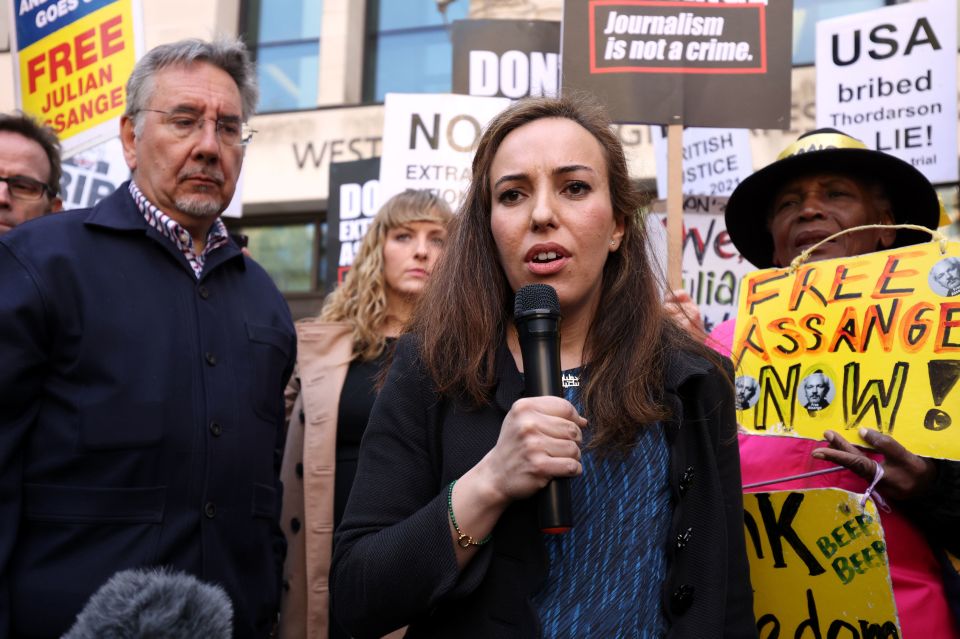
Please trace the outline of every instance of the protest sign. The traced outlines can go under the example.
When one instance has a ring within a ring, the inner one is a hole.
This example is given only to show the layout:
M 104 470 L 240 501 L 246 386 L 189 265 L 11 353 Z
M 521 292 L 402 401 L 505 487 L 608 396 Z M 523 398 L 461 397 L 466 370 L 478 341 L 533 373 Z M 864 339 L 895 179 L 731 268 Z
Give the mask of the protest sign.
M 926 0 L 820 21 L 817 25 L 816 58 L 816 110 L 818 127 L 833 127 L 858 138 L 871 148 L 889 153 L 911 163 L 932 182 L 952 182 L 958 179 L 957 146 L 957 0 Z
M 451 31 L 453 50 L 453 70 L 452 85 L 454 93 L 479 96 L 517 98 L 528 96 L 556 96 L 559 92 L 559 75 L 560 23 L 548 21 L 500 20 L 475 20 L 454 20 Z
M 751 580 L 754 591 L 754 611 L 760 637 L 877 637 L 894 638 L 902 636 L 893 596 L 884 534 L 875 505 L 871 499 L 861 508 L 858 495 L 837 489 L 748 493 L 744 495 L 744 520 Z
M 682 188 L 684 195 L 730 195 L 742 179 L 752 174 L 752 160 L 748 129 L 684 128 L 682 136 Z M 662 127 L 652 125 L 651 131 L 657 168 L 657 188 L 659 197 L 665 198 L 667 194 L 667 152 L 666 133 Z
M 56 3 L 11 0 L 14 24 L 12 50 L 15 60 L 17 103 L 22 110 L 52 127 L 61 139 L 64 157 L 117 135 L 118 127 L 116 120 L 125 109 L 125 84 L 136 62 L 141 45 L 140 8 L 137 0 L 62 0 Z
M 790 54 L 792 3 L 788 0 L 745 2 L 689 2 L 662 0 L 567 0 L 564 4 L 562 54 L 563 88 L 583 89 L 595 94 L 607 105 L 614 121 L 711 127 L 788 128 L 790 111 Z
M 378 210 L 380 158 L 330 164 L 330 194 L 327 215 L 327 290 L 331 291 L 343 281 L 355 258 L 361 242 Z
M 689 196 L 684 198 L 682 237 L 682 286 L 690 295 L 699 308 L 705 329 L 708 333 L 719 323 L 733 317 L 736 312 L 740 282 L 742 278 L 754 269 L 749 262 L 743 259 L 733 245 L 725 228 L 723 211 L 726 201 L 725 197 Z M 665 270 L 666 203 L 658 199 L 647 219 L 647 226 L 657 261 Z
M 469 183 L 474 150 L 484 127 L 492 118 L 511 103 L 508 98 L 479 97 L 450 94 L 403 94 L 387 93 L 385 101 L 382 153 L 380 168 L 380 203 L 406 189 L 426 189 L 434 192 L 456 210 Z
M 733 354 L 739 384 L 747 384 L 757 392 L 737 406 L 740 425 L 758 433 L 795 435 L 819 440 L 825 428 L 836 429 L 855 444 L 866 445 L 856 432 L 861 426 L 892 434 L 909 450 L 925 457 L 960 459 L 960 443 L 950 426 L 960 416 L 960 282 L 960 242 L 942 242 L 921 244 L 853 257 L 819 261 L 791 269 L 768 269 L 749 274 L 741 286 Z
M 130 178 L 130 172 L 123 155 L 122 144 L 117 136 L 105 142 L 75 154 L 62 163 L 63 174 L 61 178 L 61 195 L 64 208 L 69 209 L 92 207 L 104 198 L 112 193 L 126 180 Z

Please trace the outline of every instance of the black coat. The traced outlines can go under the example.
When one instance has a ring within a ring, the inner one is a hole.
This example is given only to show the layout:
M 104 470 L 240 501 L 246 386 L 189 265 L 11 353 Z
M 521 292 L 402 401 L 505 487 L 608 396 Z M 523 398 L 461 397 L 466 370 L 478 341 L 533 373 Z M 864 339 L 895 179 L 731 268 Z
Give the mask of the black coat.
M 331 584 L 336 615 L 356 637 L 375 637 L 409 623 L 408 637 L 540 637 L 539 622 L 529 599 L 542 585 L 549 569 L 537 524 L 535 500 L 522 500 L 509 506 L 494 528 L 492 542 L 480 548 L 461 574 L 458 570 L 448 527 L 447 485 L 470 469 L 495 445 L 503 419 L 524 388 L 510 352 L 502 345 L 498 353 L 498 383 L 492 403 L 478 410 L 464 410 L 436 394 L 420 362 L 412 338 L 401 338 L 389 377 L 373 409 L 363 443 L 358 470 L 345 517 L 337 533 Z M 664 382 L 667 406 L 677 418 L 667 423 L 673 510 L 666 552 L 669 566 L 662 599 L 670 637 L 756 637 L 744 540 L 741 485 L 732 388 L 725 376 L 704 360 L 678 352 L 671 359 Z M 624 543 L 629 543 L 630 531 L 624 531 Z

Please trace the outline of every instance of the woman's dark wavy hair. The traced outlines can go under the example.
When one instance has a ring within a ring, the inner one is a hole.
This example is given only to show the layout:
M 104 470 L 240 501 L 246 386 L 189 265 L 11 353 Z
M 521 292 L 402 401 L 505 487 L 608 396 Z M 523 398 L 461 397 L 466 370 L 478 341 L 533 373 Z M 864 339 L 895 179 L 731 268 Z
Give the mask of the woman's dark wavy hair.
M 440 392 L 478 406 L 487 402 L 496 383 L 495 356 L 513 316 L 513 293 L 502 269 L 490 227 L 491 199 L 489 172 L 500 145 L 511 132 L 528 123 L 545 118 L 564 118 L 578 123 L 598 141 L 606 160 L 613 216 L 624 222 L 624 234 L 618 251 L 609 254 L 603 270 L 600 302 L 586 339 L 584 358 L 587 383 L 582 390 L 583 409 L 592 430 L 591 447 L 627 451 L 634 444 L 637 425 L 652 423 L 667 416 L 662 400 L 666 354 L 677 348 L 703 353 L 707 351 L 668 318 L 663 308 L 662 291 L 651 262 L 648 240 L 639 212 L 643 201 L 629 178 L 625 156 L 604 109 L 588 95 L 521 99 L 492 120 L 479 140 L 472 167 L 472 181 L 460 209 L 450 227 L 448 246 L 409 328 L 421 345 L 423 362 Z

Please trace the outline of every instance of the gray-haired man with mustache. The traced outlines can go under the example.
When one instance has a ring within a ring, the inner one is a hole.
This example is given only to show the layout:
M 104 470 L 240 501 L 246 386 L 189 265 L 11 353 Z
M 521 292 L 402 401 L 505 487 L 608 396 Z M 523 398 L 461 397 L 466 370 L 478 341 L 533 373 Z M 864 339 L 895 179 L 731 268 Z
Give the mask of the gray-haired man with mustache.
M 240 252 L 218 217 L 232 198 L 251 131 L 245 126 L 258 97 L 253 71 L 242 43 L 189 40 L 155 48 L 138 63 L 127 85 L 128 105 L 121 123 L 121 139 L 133 179 L 93 208 L 38 219 L 0 238 L 0 495 L 0 636 L 60 637 L 89 597 L 118 570 L 144 566 L 166 566 L 221 585 L 234 602 L 234 637 L 269 637 L 278 606 L 284 543 L 278 523 L 281 495 L 278 471 L 284 428 L 283 391 L 295 357 L 294 329 L 286 303 L 264 270 Z

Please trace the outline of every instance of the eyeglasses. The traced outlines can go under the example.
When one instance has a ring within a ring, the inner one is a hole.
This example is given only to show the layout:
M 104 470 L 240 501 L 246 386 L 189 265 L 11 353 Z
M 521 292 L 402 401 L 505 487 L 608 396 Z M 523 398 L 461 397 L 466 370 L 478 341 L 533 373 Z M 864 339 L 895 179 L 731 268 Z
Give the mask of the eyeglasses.
M 15 199 L 27 201 L 35 201 L 41 199 L 46 192 L 52 197 L 56 194 L 47 184 L 25 176 L 15 175 L 7 177 L 0 177 L 0 182 L 6 182 L 11 196 Z
M 215 126 L 215 132 L 220 142 L 232 146 L 245 146 L 249 144 L 256 131 L 244 123 L 235 118 L 221 119 L 214 120 L 185 112 L 171 112 L 153 109 L 140 109 L 140 111 L 147 111 L 161 114 L 165 116 L 164 123 L 171 132 L 178 138 L 185 139 L 203 128 L 205 121 L 212 121 Z

